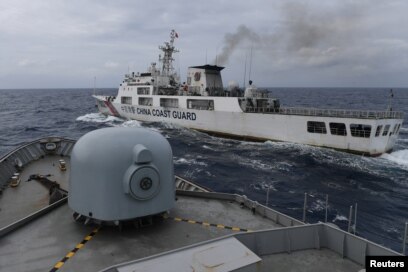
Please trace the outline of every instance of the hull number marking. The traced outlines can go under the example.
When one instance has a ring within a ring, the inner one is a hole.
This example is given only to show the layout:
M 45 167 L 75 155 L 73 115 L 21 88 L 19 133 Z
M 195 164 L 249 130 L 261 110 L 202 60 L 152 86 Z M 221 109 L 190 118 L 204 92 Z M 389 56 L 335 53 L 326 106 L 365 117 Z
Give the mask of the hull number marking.
M 187 120 L 195 121 L 197 118 L 196 113 L 192 112 L 187 112 L 174 110 L 158 109 L 153 109 L 139 108 L 132 106 L 125 106 L 121 105 L 121 110 L 127 113 L 131 113 L 141 115 L 145 115 L 157 117 L 168 118 L 176 119 Z

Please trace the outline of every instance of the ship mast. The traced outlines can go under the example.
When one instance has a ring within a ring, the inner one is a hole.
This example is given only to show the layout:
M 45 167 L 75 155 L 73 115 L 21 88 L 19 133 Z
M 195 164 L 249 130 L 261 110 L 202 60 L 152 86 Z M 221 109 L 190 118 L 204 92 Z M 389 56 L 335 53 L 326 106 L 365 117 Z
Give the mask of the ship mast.
M 178 34 L 176 33 L 174 29 L 173 29 L 170 34 L 170 42 L 165 42 L 163 46 L 158 46 L 160 47 L 158 48 L 164 52 L 164 56 L 163 57 L 159 56 L 159 61 L 162 62 L 162 75 L 166 76 L 170 76 L 173 75 L 174 68 L 172 64 L 173 60 L 174 62 L 173 54 L 178 52 L 180 51 L 173 46 L 175 38 L 178 38 Z

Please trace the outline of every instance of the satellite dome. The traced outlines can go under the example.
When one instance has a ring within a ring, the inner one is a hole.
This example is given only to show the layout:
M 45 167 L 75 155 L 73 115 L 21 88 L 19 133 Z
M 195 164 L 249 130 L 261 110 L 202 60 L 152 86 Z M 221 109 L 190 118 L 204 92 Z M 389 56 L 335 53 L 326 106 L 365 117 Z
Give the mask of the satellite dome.
M 175 202 L 175 189 L 172 150 L 167 140 L 159 133 L 143 128 L 125 128 L 107 128 L 96 130 L 86 134 L 78 140 L 72 151 L 68 201 L 70 208 L 76 212 L 78 217 L 82 216 L 86 218 L 101 221 L 124 221 L 162 213 L 172 208 Z

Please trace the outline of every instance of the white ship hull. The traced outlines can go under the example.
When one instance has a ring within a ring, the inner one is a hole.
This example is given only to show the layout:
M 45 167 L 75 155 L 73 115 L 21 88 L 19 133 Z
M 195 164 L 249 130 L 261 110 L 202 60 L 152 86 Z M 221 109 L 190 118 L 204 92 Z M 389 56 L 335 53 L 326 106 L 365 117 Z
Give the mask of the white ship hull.
M 250 140 L 264 140 L 283 141 L 337 149 L 374 156 L 391 151 L 398 136 L 398 132 L 384 135 L 382 130 L 379 136 L 375 136 L 377 126 L 383 126 L 390 125 L 390 131 L 402 123 L 403 119 L 378 119 L 313 116 L 305 116 L 289 114 L 271 113 L 256 113 L 220 111 L 198 110 L 178 108 L 170 108 L 121 104 L 107 101 L 101 96 L 94 96 L 103 103 L 98 103 L 99 111 L 106 115 L 113 115 L 124 118 L 148 122 L 166 122 L 176 124 L 185 127 L 229 137 L 237 137 Z M 328 128 L 330 123 L 344 123 L 347 130 L 346 135 L 331 135 L 329 127 L 326 134 L 314 133 L 308 133 L 306 124 L 311 121 L 324 122 Z M 353 137 L 350 128 L 350 124 L 357 124 L 368 125 L 372 127 L 369 137 Z M 235 98 L 223 98 L 233 100 Z
M 281 107 L 278 99 L 272 97 L 268 91 L 256 88 L 251 81 L 244 91 L 238 88 L 237 84 L 232 82 L 228 85 L 228 89 L 224 89 L 221 74 L 224 67 L 209 64 L 189 67 L 187 73 L 187 80 L 183 83 L 179 82 L 179 78 L 172 65 L 173 53 L 178 52 L 173 43 L 177 36 L 174 30 L 170 33 L 170 41 L 159 47 L 165 55 L 158 60 L 163 63 L 161 70 L 156 67 L 156 63 L 152 63 L 147 72 L 126 74 L 115 97 L 95 96 L 99 109 L 103 114 L 149 122 L 167 122 L 198 130 L 231 137 L 237 137 L 245 139 L 283 141 L 339 149 L 351 152 L 367 154 L 374 156 L 391 151 L 397 138 L 403 119 L 403 113 L 388 111 L 324 110 L 320 109 L 286 108 Z

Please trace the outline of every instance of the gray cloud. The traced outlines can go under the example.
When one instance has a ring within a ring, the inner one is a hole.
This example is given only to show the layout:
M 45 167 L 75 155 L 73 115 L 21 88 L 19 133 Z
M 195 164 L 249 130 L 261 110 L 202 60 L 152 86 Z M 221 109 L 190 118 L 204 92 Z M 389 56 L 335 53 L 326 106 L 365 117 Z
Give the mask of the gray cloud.
M 224 48 L 223 46 L 222 51 L 217 57 L 217 60 L 213 61 L 221 65 L 226 65 L 231 55 L 236 49 L 239 46 L 245 41 L 256 44 L 262 43 L 260 35 L 243 25 L 240 25 L 235 33 L 227 33 L 225 36 Z
M 222 51 L 218 57 L 218 62 L 222 65 L 227 64 L 229 58 L 237 48 L 250 46 L 264 53 L 268 53 L 272 56 L 284 51 L 286 57 L 293 57 L 305 60 L 305 64 L 318 65 L 338 54 L 341 48 L 349 47 L 356 44 L 356 39 L 359 26 L 363 17 L 361 6 L 356 6 L 325 11 L 324 13 L 312 9 L 305 4 L 290 2 L 292 3 L 284 3 L 281 7 L 281 14 L 282 18 L 281 23 L 269 34 L 265 34 L 259 33 L 243 25 L 239 26 L 235 32 L 226 34 L 224 40 L 224 46 Z
M 159 52 L 157 46 L 167 39 L 171 29 L 176 29 L 180 35 L 175 45 L 182 51 L 177 55 L 177 64 L 183 78 L 187 66 L 203 64 L 207 52 L 210 60 L 218 53 L 217 63 L 228 67 L 223 71 L 225 83 L 231 79 L 239 79 L 243 73 L 244 60 L 249 50 L 253 46 L 253 76 L 260 86 L 332 86 L 408 85 L 403 73 L 408 67 L 408 19 L 404 11 L 408 10 L 406 1 L 361 0 L 309 1 L 261 0 L 253 2 L 243 1 L 220 1 L 212 0 L 203 2 L 183 1 L 169 3 L 164 1 L 134 1 L 128 0 L 112 1 L 2 0 L 0 6 L 0 88 L 39 87 L 73 87 L 92 86 L 94 75 L 103 86 L 117 86 L 128 67 L 141 72 L 153 61 L 157 61 Z
M 405 87 L 408 82 L 401 77 L 396 81 L 392 82 L 385 76 L 380 74 L 389 74 L 392 70 L 395 74 L 399 74 L 408 67 L 407 31 L 402 29 L 403 22 L 408 23 L 399 9 L 408 5 L 400 1 L 383 2 L 379 1 L 341 1 L 328 4 L 319 4 L 309 1 L 308 4 L 297 2 L 281 2 L 279 9 L 280 20 L 267 31 L 261 31 L 242 25 L 238 27 L 236 31 L 225 35 L 223 49 L 218 57 L 218 63 L 224 65 L 234 63 L 234 56 L 246 55 L 249 47 L 253 47 L 254 55 L 257 55 L 258 79 L 262 84 L 267 76 L 275 75 L 287 82 L 298 79 L 298 73 L 307 74 L 311 77 L 305 84 L 312 82 L 318 86 L 322 83 L 322 77 L 330 77 L 334 85 L 339 85 L 342 77 L 344 86 L 356 85 L 371 86 L 398 84 Z M 395 20 L 396 16 L 403 21 Z M 316 79 L 316 73 L 321 75 Z M 370 83 L 373 78 L 377 80 Z M 385 79 L 380 83 L 381 78 Z

